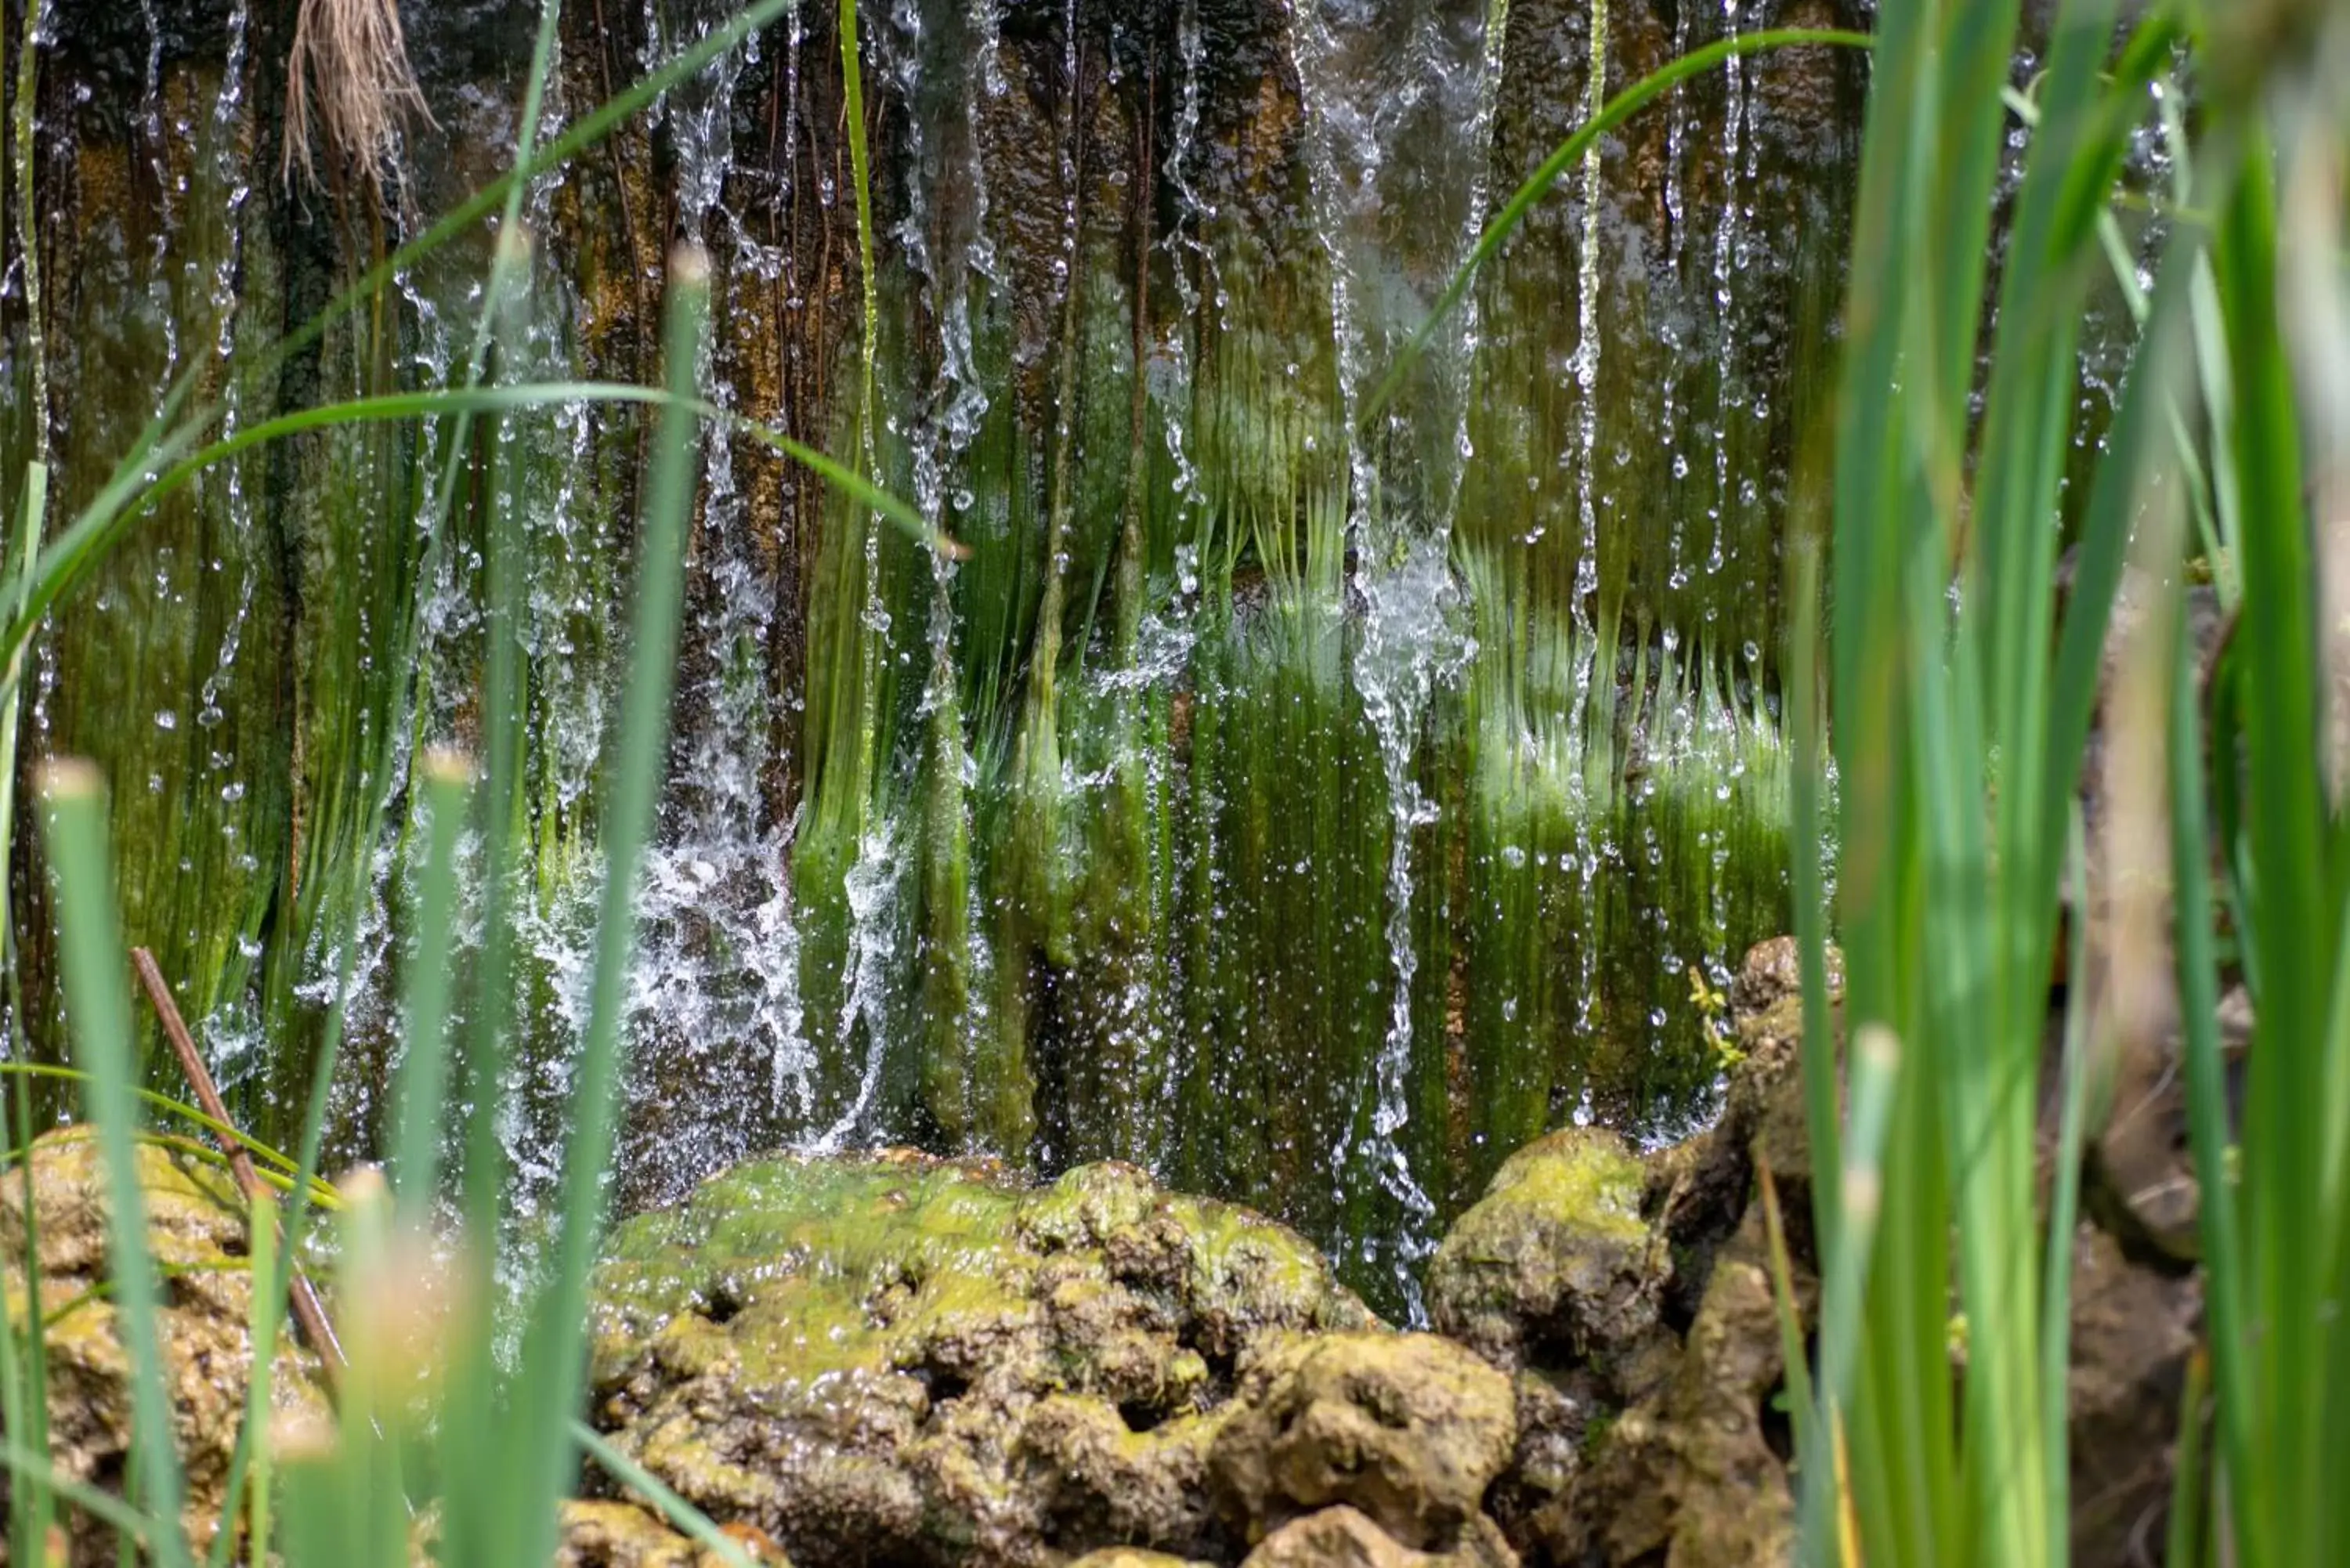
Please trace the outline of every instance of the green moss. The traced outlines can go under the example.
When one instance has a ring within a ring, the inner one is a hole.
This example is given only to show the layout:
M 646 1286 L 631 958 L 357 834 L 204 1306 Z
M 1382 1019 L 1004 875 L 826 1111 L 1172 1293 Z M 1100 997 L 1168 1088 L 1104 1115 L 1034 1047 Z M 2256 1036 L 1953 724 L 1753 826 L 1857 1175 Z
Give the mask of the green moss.
M 1362 1311 L 1336 1287 L 1320 1256 L 1294 1233 L 1229 1204 L 1169 1194 L 1131 1167 L 1081 1166 L 1048 1187 L 1031 1189 L 990 1161 L 939 1161 L 900 1153 L 835 1159 L 788 1158 L 741 1165 L 702 1184 L 681 1209 L 639 1216 L 616 1230 L 597 1276 L 598 1376 L 610 1376 L 647 1343 L 672 1371 L 697 1376 L 723 1364 L 776 1399 L 818 1398 L 827 1378 L 908 1372 L 947 1342 L 969 1344 L 1033 1327 L 1040 1312 L 1082 1320 L 1091 1296 L 1143 1283 L 1190 1310 L 1242 1321 L 1360 1322 Z M 1164 1372 L 1177 1403 L 1207 1376 L 1198 1354 L 1185 1350 Z M 1081 1355 L 1065 1369 L 1070 1387 L 1097 1387 L 1105 1374 Z
M 1461 1220 L 1465 1235 L 1476 1232 L 1480 1210 L 1506 1209 L 1536 1210 L 1588 1235 L 1639 1242 L 1648 1235 L 1640 1210 L 1647 1177 L 1646 1167 L 1619 1144 L 1590 1137 L 1581 1129 L 1566 1127 L 1518 1150 L 1500 1167 L 1482 1201 Z

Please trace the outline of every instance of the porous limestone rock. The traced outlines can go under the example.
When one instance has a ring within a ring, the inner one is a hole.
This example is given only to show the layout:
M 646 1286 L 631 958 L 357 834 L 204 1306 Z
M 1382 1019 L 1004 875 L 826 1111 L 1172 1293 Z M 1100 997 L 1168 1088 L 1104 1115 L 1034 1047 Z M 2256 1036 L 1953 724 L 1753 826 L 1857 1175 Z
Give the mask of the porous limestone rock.
M 757 1525 L 806 1567 L 874 1561 L 1014 1568 L 1063 1563 L 1096 1547 L 1135 1547 L 1228 1561 L 1240 1554 L 1230 1527 L 1208 1502 L 1207 1457 L 1243 1379 L 1295 1335 L 1367 1326 L 1373 1321 L 1311 1246 L 1289 1231 L 1234 1207 L 1166 1192 L 1136 1168 L 1109 1164 L 1079 1168 L 1047 1187 L 1029 1187 L 996 1165 L 895 1153 L 825 1159 L 787 1158 L 752 1162 L 710 1179 L 680 1208 L 639 1216 L 616 1231 L 596 1278 L 591 1330 L 594 1420 L 641 1465 L 718 1520 Z
M 1357 1333 L 1325 1335 L 1279 1351 L 1259 1367 L 1210 1451 L 1211 1481 L 1225 1513 L 1250 1541 L 1262 1540 L 1300 1515 L 1347 1503 L 1407 1547 L 1449 1552 L 1479 1514 L 1485 1490 L 1509 1461 L 1515 1441 L 1513 1395 L 1508 1379 L 1471 1352 L 1436 1335 Z
M 1513 1154 L 1495 1175 L 1483 1198 L 1461 1217 L 1438 1248 L 1429 1270 L 1427 1293 L 1432 1324 L 1507 1370 L 1533 1364 L 1624 1363 L 1654 1330 L 1666 1262 L 1659 1236 L 1641 1214 L 1648 1172 L 1620 1138 L 1604 1130 L 1571 1127 L 1555 1131 Z
M 1295 1520 L 1268 1536 L 1243 1562 L 1243 1568 L 1518 1568 L 1518 1560 L 1492 1521 L 1478 1515 L 1461 1532 L 1457 1545 L 1442 1552 L 1423 1552 L 1401 1543 L 1358 1510 L 1341 1504 Z
M 1793 1561 L 1794 1512 L 1785 1464 L 1764 1426 L 1769 1402 L 1784 1373 L 1773 1297 L 1758 1207 L 1717 1259 L 1672 1378 L 1660 1390 L 1597 1428 L 1592 1455 L 1570 1490 L 1521 1523 L 1520 1539 L 1547 1563 L 1625 1564 L 1660 1563 L 1674 1568 L 1762 1568 Z
M 636 1504 L 612 1500 L 567 1500 L 561 1505 L 558 1544 L 553 1568 L 724 1568 L 726 1560 L 720 1552 L 692 1541 Z M 722 1531 L 760 1568 L 789 1568 L 781 1551 L 754 1532 L 728 1526 Z
M 1130 1547 L 1110 1547 L 1089 1552 L 1070 1564 L 1070 1568 L 1211 1568 L 1208 1564 L 1162 1552 Z

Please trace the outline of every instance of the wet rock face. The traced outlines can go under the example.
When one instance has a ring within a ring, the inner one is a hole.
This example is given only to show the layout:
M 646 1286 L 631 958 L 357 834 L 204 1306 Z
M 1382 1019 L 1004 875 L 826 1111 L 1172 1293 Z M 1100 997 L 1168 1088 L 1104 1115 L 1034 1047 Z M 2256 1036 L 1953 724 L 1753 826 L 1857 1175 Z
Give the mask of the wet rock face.
M 1357 1333 L 1327 1336 L 1284 1348 L 1259 1367 L 1210 1451 L 1211 1483 L 1228 1517 L 1252 1542 L 1278 1532 L 1299 1515 L 1343 1503 L 1405 1547 L 1450 1552 L 1480 1516 L 1483 1493 L 1509 1461 L 1517 1434 L 1513 1393 L 1508 1378 L 1462 1346 L 1431 1335 Z
M 1587 1465 L 1571 1488 L 1511 1521 L 1537 1562 L 1630 1564 L 1661 1562 L 1681 1568 L 1777 1564 L 1793 1561 L 1794 1511 L 1784 1459 L 1767 1433 L 1766 1414 L 1784 1371 L 1758 1208 L 1718 1257 L 1671 1378 L 1662 1388 L 1599 1426 Z
M 211 1542 L 250 1385 L 254 1356 L 247 1330 L 251 1298 L 243 1206 L 224 1171 L 152 1145 L 140 1145 L 136 1155 L 152 1255 L 166 1272 L 158 1322 L 173 1426 L 189 1490 L 183 1518 L 199 1550 Z M 31 1157 L 32 1216 L 39 1231 L 38 1301 L 46 1326 L 50 1458 L 62 1475 L 119 1490 L 130 1447 L 130 1364 L 119 1332 L 117 1308 L 97 1290 L 107 1278 L 109 1208 L 98 1145 L 78 1127 L 41 1137 Z M 0 1267 L 10 1320 L 20 1334 L 32 1299 L 25 1274 L 26 1204 L 24 1169 L 0 1171 Z M 281 1341 L 272 1386 L 280 1413 L 326 1418 L 315 1359 Z M 114 1563 L 112 1533 L 68 1520 L 73 1563 Z
M 598 1277 L 593 1343 L 594 1419 L 642 1464 L 714 1517 L 765 1529 L 806 1568 L 835 1563 L 1058 1564 L 1096 1547 L 1129 1546 L 1232 1560 L 1232 1527 L 1209 1505 L 1208 1459 L 1239 1388 L 1276 1348 L 1300 1334 L 1365 1327 L 1370 1317 L 1301 1238 L 1236 1208 L 1166 1193 L 1136 1169 L 1110 1164 L 1080 1168 L 1049 1187 L 1030 1189 L 992 1165 L 894 1154 L 834 1160 L 781 1159 L 742 1166 L 706 1183 L 680 1209 L 639 1217 L 617 1231 Z

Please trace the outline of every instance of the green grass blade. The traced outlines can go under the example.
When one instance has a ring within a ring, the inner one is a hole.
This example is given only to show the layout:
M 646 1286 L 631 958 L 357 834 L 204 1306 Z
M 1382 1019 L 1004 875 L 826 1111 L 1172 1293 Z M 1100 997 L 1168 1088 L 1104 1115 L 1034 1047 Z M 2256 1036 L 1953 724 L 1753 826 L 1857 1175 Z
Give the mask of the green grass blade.
M 0 888 L 10 888 L 15 835 L 16 786 L 21 720 L 23 657 L 21 648 L 6 659 L 5 675 L 0 675 Z M 18 564 L 11 606 L 19 616 L 31 588 L 47 514 L 49 471 L 47 464 L 36 461 L 26 464 L 16 529 Z M 16 931 L 14 900 L 9 900 L 9 908 L 0 913 L 0 961 L 13 968 L 19 945 Z
M 681 248 L 671 255 L 664 354 L 674 400 L 664 411 L 655 441 L 641 532 L 627 689 L 603 826 L 606 863 L 588 1021 L 572 1100 L 574 1120 L 566 1153 L 565 1209 L 553 1279 L 538 1301 L 515 1404 L 523 1445 L 514 1506 L 522 1511 L 516 1562 L 543 1562 L 552 1549 L 553 1509 L 572 1459 L 570 1423 L 579 1391 L 588 1276 L 600 1235 L 616 1123 L 638 880 L 665 764 L 681 597 L 684 541 L 695 502 L 701 433 L 692 398 L 708 309 L 708 262 L 697 249 Z
M 32 1164 L 33 1126 L 31 1102 L 25 1077 L 17 1076 L 11 1083 L 16 1139 L 22 1150 L 17 1168 L 25 1216 L 26 1319 L 23 1383 L 26 1404 L 22 1423 L 11 1416 L 7 1431 L 23 1438 L 33 1453 L 47 1453 L 49 1446 L 47 1348 L 41 1282 L 40 1225 Z M 37 1477 L 27 1476 L 27 1484 L 11 1490 L 12 1545 L 22 1540 L 11 1562 L 36 1562 L 45 1548 L 54 1514 L 52 1494 Z
M 1821 802 L 1825 774 L 1818 666 L 1820 590 L 1817 543 L 1809 537 L 1798 540 L 1793 566 L 1794 615 L 1787 703 L 1794 763 L 1790 787 L 1792 817 L 1790 881 L 1802 975 L 1804 1042 L 1802 1055 L 1807 1135 L 1815 1168 L 1825 1172 L 1843 1168 L 1836 1045 L 1827 969 L 1828 912 L 1821 860 L 1824 840 Z M 1814 1182 L 1814 1232 L 1822 1257 L 1832 1251 L 1842 1222 L 1835 1183 Z
M 407 990 L 403 1054 L 395 1106 L 399 1121 L 393 1168 L 400 1222 L 420 1231 L 428 1224 L 437 1185 L 448 1067 L 447 1047 L 455 945 L 458 840 L 470 809 L 473 774 L 464 759 L 438 752 L 425 758 L 422 772 L 429 826 L 416 926 L 416 942 Z
M 31 1177 L 29 1137 L 23 1139 L 26 1146 L 19 1154 L 27 1234 L 24 1268 L 26 1289 L 24 1328 L 21 1336 L 12 1313 L 0 1318 L 0 1419 L 6 1432 L 22 1438 L 32 1452 L 46 1452 L 48 1446 L 42 1374 L 46 1353 L 37 1239 L 38 1223 Z M 29 1479 L 9 1489 L 10 1562 L 39 1562 L 44 1548 L 50 1515 L 46 1493 Z M 20 1079 L 16 1095 L 20 1124 L 28 1122 Z
M 1903 1067 L 1898 1042 L 1887 1029 L 1869 1025 L 1850 1042 L 1850 1117 L 1840 1171 L 1817 1167 L 1815 1180 L 1835 1179 L 1843 1224 L 1832 1249 L 1823 1254 L 1816 1399 L 1811 1430 L 1829 1445 L 1851 1406 L 1864 1338 L 1865 1290 L 1871 1272 L 1886 1181 L 1884 1154 Z M 1801 1464 L 1800 1521 L 1808 1563 L 1835 1563 L 1836 1467 L 1828 1454 L 1818 1454 Z
M 274 1414 L 276 1355 L 282 1327 L 283 1300 L 267 1287 L 276 1277 L 280 1232 L 278 1205 L 265 1194 L 252 1200 L 249 1212 L 251 1296 L 247 1327 L 254 1361 L 244 1420 L 223 1494 L 221 1522 L 206 1558 L 207 1568 L 226 1568 L 238 1538 L 236 1521 L 241 1507 L 245 1514 L 245 1561 L 257 1564 L 268 1561 L 273 1477 L 269 1428 Z
M 43 778 L 46 840 L 57 887 L 67 993 L 75 1049 L 88 1073 L 85 1100 L 97 1130 L 108 1181 L 110 1213 L 109 1256 L 117 1294 L 118 1324 L 130 1367 L 131 1426 L 145 1511 L 155 1520 L 151 1545 L 162 1568 L 186 1568 L 189 1558 L 179 1519 L 183 1493 L 155 1316 L 158 1288 L 138 1171 L 128 968 L 114 921 L 112 871 L 106 839 L 106 792 L 94 767 L 85 762 L 61 761 L 48 764 Z
M 2243 171 L 2222 211 L 2212 261 L 2228 317 L 2230 368 L 2239 398 L 2231 437 L 2242 507 L 2241 673 L 2254 699 L 2242 706 L 2248 785 L 2244 821 L 2255 877 L 2262 982 L 2242 1139 L 2251 1168 L 2245 1187 L 2249 1307 L 2262 1331 L 2251 1342 L 2259 1416 L 2253 1462 L 2263 1506 L 2239 1520 L 2257 1566 L 2314 1545 L 2324 1483 L 2320 1420 L 2325 1355 L 2319 1314 L 2328 1283 L 2312 1239 L 2320 1235 L 2321 1152 L 2310 1090 L 2319 1083 L 2334 940 L 2327 888 L 2327 813 L 2319 763 L 2315 565 L 2305 507 L 2298 412 L 2282 348 L 2276 296 L 2276 221 L 2272 156 L 2265 138 L 2247 129 Z
M 2078 1218 L 2079 1191 L 2088 1113 L 2089 1064 L 2092 1057 L 2086 985 L 2076 981 L 2067 991 L 2061 1068 L 2060 1132 L 2050 1182 L 2040 1331 L 2042 1441 L 2049 1468 L 2045 1482 L 2050 1501 L 2049 1563 L 2065 1562 L 2070 1534 L 2068 1433 L 2072 1257 Z M 2074 909 L 2085 912 L 2071 923 L 2067 975 L 2090 974 L 2087 940 L 2089 892 L 2083 826 L 2076 810 L 2071 836 Z
M 2252 1443 L 2253 1379 L 2249 1359 L 2236 1185 L 2230 1176 L 2228 1086 L 2218 1032 L 2219 990 L 2213 951 L 2214 925 L 2208 855 L 2202 747 L 2194 672 L 2189 661 L 2173 659 L 2168 747 L 2176 950 L 2185 1052 L 2190 1147 L 2201 1198 L 2199 1216 L 2210 1320 L 2209 1332 L 2218 1403 L 2220 1459 L 2236 1503 L 2226 1516 L 2256 1534 L 2264 1527 L 2247 1510 L 2258 1510 Z M 2253 1555 L 2247 1562 L 2274 1561 Z
M 1783 1369 L 1784 1393 L 1798 1456 L 1825 1456 L 1828 1451 L 1815 1424 L 1819 1414 L 1808 1361 L 1806 1344 L 1799 1316 L 1794 1276 L 1773 1175 L 1766 1159 L 1758 1155 L 1756 1175 L 1757 1192 L 1763 1210 L 1769 1262 Z

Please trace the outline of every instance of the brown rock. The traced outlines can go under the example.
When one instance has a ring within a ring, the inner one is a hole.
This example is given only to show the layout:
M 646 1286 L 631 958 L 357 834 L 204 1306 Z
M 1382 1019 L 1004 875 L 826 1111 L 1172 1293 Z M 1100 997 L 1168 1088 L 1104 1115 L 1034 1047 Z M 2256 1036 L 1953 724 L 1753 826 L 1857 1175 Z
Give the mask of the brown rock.
M 570 1500 L 561 1504 L 559 1542 L 554 1568 L 722 1568 L 726 1560 L 718 1552 L 703 1547 L 635 1504 L 610 1500 Z M 782 1551 L 756 1532 L 733 1527 L 723 1532 L 762 1568 L 789 1568 Z
M 183 1518 L 197 1550 L 205 1549 L 214 1532 L 247 1399 L 254 1360 L 248 1329 L 251 1296 L 243 1205 L 224 1170 L 153 1144 L 140 1144 L 136 1156 L 151 1251 L 170 1271 L 157 1313 L 173 1436 L 182 1461 L 187 1492 Z M 99 1291 L 108 1277 L 109 1202 L 98 1144 L 88 1129 L 74 1127 L 36 1139 L 31 1157 L 32 1204 L 39 1232 L 38 1303 L 46 1318 L 50 1458 L 60 1473 L 75 1480 L 119 1489 L 130 1448 L 130 1370 L 113 1302 Z M 31 1301 L 25 1274 L 26 1189 L 22 1169 L 12 1167 L 0 1180 L 0 1258 L 12 1332 L 20 1332 Z M 272 1377 L 279 1417 L 323 1422 L 328 1417 L 314 1356 L 282 1339 Z M 76 1515 L 71 1523 L 73 1563 L 114 1562 L 113 1536 Z
M 1431 1335 L 1354 1333 L 1326 1335 L 1293 1347 L 1267 1363 L 1243 1395 L 1243 1407 L 1220 1431 L 1209 1454 L 1211 1482 L 1227 1515 L 1251 1541 L 1260 1541 L 1291 1519 L 1336 1503 L 1350 1504 L 1409 1547 L 1447 1551 L 1479 1515 L 1483 1492 L 1510 1459 L 1515 1439 L 1513 1397 L 1507 1378 L 1462 1347 Z
M 1340 1504 L 1293 1521 L 1266 1538 L 1243 1560 L 1243 1568 L 1517 1568 L 1518 1560 L 1492 1521 L 1480 1516 L 1471 1521 L 1451 1550 L 1440 1552 L 1422 1552 L 1402 1544 L 1355 1508 Z
M 2186 1364 L 2199 1340 L 2203 1289 L 2199 1276 L 2175 1277 L 2130 1263 L 2116 1241 L 2094 1225 L 2084 1222 L 2075 1235 L 2071 1358 L 2068 1383 L 2074 1561 L 2085 1564 L 2150 1563 L 2158 1555 L 2171 1491 L 2174 1447 L 2178 1429 Z
M 1095 1550 L 1074 1561 L 1068 1568 L 1209 1568 L 1208 1564 L 1159 1552 L 1132 1547 L 1113 1547 Z
M 1764 1410 L 1784 1371 L 1759 1208 L 1718 1260 L 1673 1381 L 1661 1394 L 1622 1413 L 1604 1432 L 1589 1467 L 1566 1500 L 1532 1518 L 1525 1532 L 1553 1561 L 1617 1564 L 1660 1562 L 1671 1568 L 1762 1568 L 1792 1560 L 1794 1506 L 1785 1465 L 1765 1434 Z

